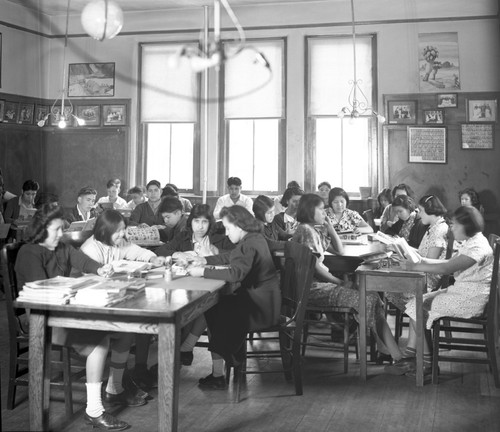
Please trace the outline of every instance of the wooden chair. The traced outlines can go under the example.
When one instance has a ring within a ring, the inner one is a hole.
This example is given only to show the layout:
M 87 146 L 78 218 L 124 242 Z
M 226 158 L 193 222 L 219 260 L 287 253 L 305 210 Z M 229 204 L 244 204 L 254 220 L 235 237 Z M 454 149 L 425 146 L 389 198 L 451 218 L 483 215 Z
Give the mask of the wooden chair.
M 2 269 L 9 331 L 9 371 L 7 401 L 7 409 L 11 410 L 15 408 L 16 386 L 28 386 L 28 355 L 29 333 L 27 315 L 24 309 L 14 307 L 13 303 L 18 295 L 17 281 L 14 267 L 18 252 L 22 244 L 18 242 L 5 245 L 1 251 L 0 261 L 2 265 Z M 72 389 L 71 384 L 73 378 L 79 378 L 85 374 L 85 369 L 80 367 L 73 375 L 68 347 L 53 345 L 52 349 L 59 352 L 60 361 L 53 360 L 51 364 L 55 369 L 62 371 L 63 381 L 57 379 L 51 382 L 52 386 L 63 388 L 64 394 L 65 409 L 67 417 L 72 416 L 73 412 Z
M 375 224 L 373 212 L 372 208 L 367 210 L 365 210 L 362 214 L 362 216 L 367 223 L 371 226 L 374 232 L 377 231 L 377 227 L 378 228 Z
M 312 254 L 309 248 L 296 242 L 286 242 L 285 249 L 284 267 L 282 271 L 280 283 L 282 298 L 282 311 L 280 321 L 277 325 L 267 329 L 256 329 L 261 335 L 278 333 L 280 350 L 256 350 L 254 343 L 251 351 L 247 351 L 245 360 L 242 365 L 234 369 L 234 382 L 236 386 L 236 400 L 240 402 L 240 386 L 246 374 L 271 373 L 280 372 L 275 370 L 268 371 L 252 370 L 247 369 L 247 360 L 251 358 L 260 358 L 281 357 L 284 375 L 287 381 L 293 378 L 296 395 L 302 395 L 303 393 L 300 349 L 304 316 L 315 267 L 316 258 Z M 254 337 L 253 342 L 269 339 L 277 339 L 273 336 L 269 337 Z M 226 381 L 229 381 L 231 367 L 227 367 L 226 372 Z
M 434 335 L 433 354 L 433 367 L 432 382 L 438 384 L 438 367 L 439 361 L 489 364 L 490 370 L 493 374 L 495 387 L 500 388 L 500 380 L 498 374 L 496 351 L 496 345 L 498 334 L 497 318 L 498 310 L 500 240 L 497 239 L 495 243 L 492 280 L 490 286 L 489 299 L 482 316 L 470 319 L 451 317 L 443 317 L 435 322 L 433 328 Z M 465 351 L 486 352 L 486 358 L 469 357 L 459 356 L 453 354 L 445 355 L 439 352 L 440 348 L 452 350 Z M 447 331 L 454 332 L 455 336 L 441 335 Z M 464 337 L 462 333 L 483 337 Z

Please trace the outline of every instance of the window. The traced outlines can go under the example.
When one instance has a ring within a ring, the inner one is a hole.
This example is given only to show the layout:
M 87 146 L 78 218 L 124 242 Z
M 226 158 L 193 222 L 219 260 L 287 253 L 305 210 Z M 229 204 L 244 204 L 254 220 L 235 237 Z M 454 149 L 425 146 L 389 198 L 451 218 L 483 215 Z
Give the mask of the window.
M 353 120 L 349 116 L 343 119 L 337 118 L 337 113 L 348 104 L 349 94 L 352 87 L 349 81 L 353 79 L 353 64 L 352 37 L 312 37 L 307 39 L 308 55 L 308 72 L 307 143 L 306 147 L 312 167 L 306 167 L 306 177 L 313 189 L 320 181 L 328 181 L 334 186 L 340 186 L 350 193 L 359 193 L 359 186 L 369 186 L 374 182 L 372 170 L 372 143 L 376 135 L 376 124 L 370 111 Z M 369 36 L 356 36 L 357 78 L 361 81 L 360 85 L 367 98 L 368 106 L 372 106 L 372 100 L 377 100 L 373 93 L 373 84 L 375 77 L 375 70 L 372 52 L 373 38 Z
M 285 162 L 284 126 L 284 58 L 284 40 L 253 40 L 247 42 L 266 57 L 272 70 L 272 74 L 261 65 L 256 64 L 255 59 L 256 51 L 246 50 L 226 63 L 224 71 L 224 88 L 225 102 L 222 107 L 226 126 L 222 154 L 226 155 L 224 167 L 225 174 L 221 178 L 221 184 L 228 176 L 236 176 L 242 179 L 243 189 L 255 192 L 275 192 L 281 189 L 285 181 L 282 166 Z
M 198 77 L 192 72 L 187 64 L 182 62 L 174 68 L 169 64 L 186 43 L 154 43 L 141 45 L 141 70 L 140 115 L 142 130 L 142 153 L 144 157 L 143 178 L 146 182 L 152 179 L 158 180 L 163 184 L 170 182 L 176 184 L 180 189 L 192 191 L 195 186 L 195 165 L 199 158 L 198 108 L 197 99 L 199 88 Z

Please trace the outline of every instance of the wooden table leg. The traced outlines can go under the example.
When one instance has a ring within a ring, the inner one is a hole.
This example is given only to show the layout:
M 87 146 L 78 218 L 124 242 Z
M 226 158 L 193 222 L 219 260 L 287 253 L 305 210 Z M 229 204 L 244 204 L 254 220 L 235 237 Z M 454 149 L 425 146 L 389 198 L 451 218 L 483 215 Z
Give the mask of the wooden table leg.
M 366 381 L 367 377 L 367 370 L 366 347 L 366 341 L 367 337 L 366 330 L 366 275 L 361 274 L 358 281 L 359 291 L 359 336 L 360 340 L 359 344 L 360 366 L 360 376 L 362 380 Z
M 423 279 L 417 280 L 417 286 L 415 290 L 416 308 L 416 386 L 423 386 L 424 382 L 423 375 L 423 363 L 424 341 L 424 331 L 425 323 L 423 317 L 423 297 L 424 283 Z
M 30 422 L 30 430 L 37 431 L 48 430 L 49 414 L 50 380 L 50 333 L 47 329 L 47 318 L 44 312 L 32 310 L 30 314 L 29 345 L 29 400 Z
M 158 328 L 158 405 L 159 431 L 172 432 L 177 432 L 178 412 L 179 380 L 180 344 L 180 328 L 173 323 L 160 323 Z

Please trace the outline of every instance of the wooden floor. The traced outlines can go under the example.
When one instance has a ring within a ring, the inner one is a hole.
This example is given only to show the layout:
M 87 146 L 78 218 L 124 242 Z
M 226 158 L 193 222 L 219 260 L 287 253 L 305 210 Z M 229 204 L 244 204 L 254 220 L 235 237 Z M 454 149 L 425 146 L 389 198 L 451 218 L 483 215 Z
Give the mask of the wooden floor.
M 295 396 L 293 385 L 285 382 L 282 374 L 257 375 L 249 376 L 239 404 L 233 402 L 234 390 L 231 385 L 228 391 L 203 391 L 197 387 L 197 379 L 209 374 L 211 370 L 209 356 L 205 349 L 196 348 L 194 366 L 181 368 L 181 381 L 179 415 L 179 430 L 185 432 L 211 431 L 216 432 L 256 431 L 260 432 L 297 431 L 408 432 L 464 432 L 469 431 L 500 432 L 500 390 L 495 389 L 493 380 L 485 365 L 440 364 L 441 380 L 439 385 L 426 384 L 423 388 L 416 388 L 413 379 L 384 375 L 383 366 L 369 365 L 369 381 L 363 384 L 358 378 L 359 368 L 353 353 L 348 374 L 343 374 L 343 362 L 340 352 L 335 353 L 309 348 L 304 360 L 304 396 Z M 5 303 L 0 301 L 0 363 L 2 370 L 2 409 L 3 431 L 29 431 L 27 392 L 23 387 L 18 393 L 18 405 L 12 412 L 5 409 L 7 374 L 7 353 Z M 51 402 L 51 430 L 74 432 L 91 430 L 83 421 L 85 397 L 84 384 L 79 382 L 74 392 L 76 412 L 72 419 L 65 419 L 63 402 L 55 400 Z M 130 431 L 148 432 L 157 430 L 157 406 L 155 398 L 143 407 L 114 411 L 119 417 L 132 425 Z M 271 367 L 276 360 L 260 361 L 259 368 Z M 55 398 L 60 399 L 61 395 L 53 392 Z M 156 398 L 156 389 L 151 393 Z

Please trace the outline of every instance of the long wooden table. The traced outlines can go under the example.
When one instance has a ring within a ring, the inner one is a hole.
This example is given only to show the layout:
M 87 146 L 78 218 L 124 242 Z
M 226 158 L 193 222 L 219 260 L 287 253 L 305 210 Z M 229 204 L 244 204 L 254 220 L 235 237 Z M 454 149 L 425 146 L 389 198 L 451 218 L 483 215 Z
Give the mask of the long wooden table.
M 179 363 L 180 329 L 217 303 L 219 294 L 226 282 L 222 281 L 184 276 L 167 283 L 162 279 L 148 280 L 145 294 L 110 307 L 98 307 L 71 305 L 50 305 L 17 301 L 15 306 L 30 309 L 29 374 L 29 405 L 31 430 L 48 430 L 49 413 L 50 367 L 49 355 L 50 351 L 50 327 L 75 328 L 117 332 L 158 334 L 158 431 L 177 431 L 179 380 Z

